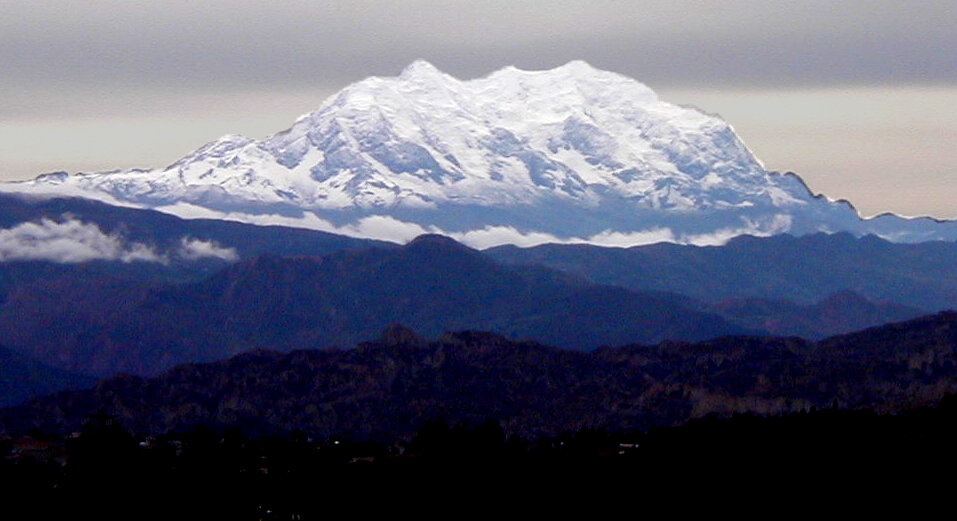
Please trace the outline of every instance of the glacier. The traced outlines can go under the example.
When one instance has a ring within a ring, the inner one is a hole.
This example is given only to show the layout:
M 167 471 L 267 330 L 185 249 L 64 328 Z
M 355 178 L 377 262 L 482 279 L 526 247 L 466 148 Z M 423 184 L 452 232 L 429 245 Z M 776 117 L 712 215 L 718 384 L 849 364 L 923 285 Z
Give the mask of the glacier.
M 873 234 L 898 242 L 957 239 L 955 223 L 884 215 L 864 220 L 850 203 L 813 194 L 797 174 L 769 172 L 723 119 L 695 108 L 663 102 L 650 88 L 635 80 L 576 60 L 551 70 L 528 71 L 507 67 L 480 79 L 460 80 L 423 61 L 415 61 L 395 77 L 372 77 L 346 87 L 286 129 L 260 141 L 237 135 L 224 136 L 164 168 L 73 174 L 46 174 L 26 182 L 0 183 L 0 191 L 86 197 L 116 204 L 155 209 L 189 218 L 201 217 L 306 227 L 350 235 L 403 242 L 423 233 L 443 233 L 478 248 L 508 243 L 524 246 L 552 242 L 629 246 L 664 241 L 694 244 L 720 244 L 737 235 L 799 234 L 847 231 L 856 235 Z

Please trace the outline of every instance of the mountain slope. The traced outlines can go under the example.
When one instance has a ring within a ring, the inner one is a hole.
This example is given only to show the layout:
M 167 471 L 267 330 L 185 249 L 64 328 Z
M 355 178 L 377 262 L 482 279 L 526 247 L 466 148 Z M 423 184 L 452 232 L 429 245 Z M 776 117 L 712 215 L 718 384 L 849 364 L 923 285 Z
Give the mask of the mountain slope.
M 929 311 L 957 308 L 957 244 L 942 241 L 917 244 L 897 244 L 871 236 L 856 238 L 846 233 L 797 236 L 784 235 L 765 238 L 739 237 L 720 247 L 700 247 L 684 245 L 660 244 L 626 248 L 609 248 L 586 245 L 544 245 L 526 249 L 506 246 L 485 250 L 488 255 L 504 263 L 542 265 L 599 283 L 639 290 L 668 291 L 711 302 L 727 299 L 761 298 L 790 300 L 803 304 L 811 304 L 843 291 L 851 291 L 875 302 L 891 302 Z
M 892 303 L 874 303 L 851 291 L 841 291 L 811 305 L 802 305 L 784 300 L 762 299 L 728 299 L 717 302 L 705 309 L 736 323 L 758 330 L 763 330 L 775 335 L 791 335 L 813 340 L 889 323 L 902 321 L 920 316 L 927 312 L 916 308 Z
M 2 190 L 79 195 L 192 216 L 220 216 L 260 223 L 286 223 L 366 237 L 406 239 L 427 231 L 445 233 L 476 246 L 568 240 L 627 245 L 661 241 L 713 244 L 744 233 L 761 235 L 845 230 L 856 234 L 875 233 L 901 242 L 957 237 L 957 226 L 927 220 L 906 220 L 889 215 L 862 221 L 851 205 L 812 195 L 797 175 L 767 172 L 725 121 L 696 109 L 668 104 L 640 82 L 575 61 L 550 71 L 523 71 L 509 67 L 481 79 L 461 81 L 419 60 L 395 78 L 372 77 L 345 88 L 284 131 L 260 141 L 237 136 L 224 136 L 163 169 L 117 171 L 82 175 L 50 174 L 25 183 L 7 183 Z
M 31 398 L 68 389 L 77 389 L 91 387 L 95 382 L 94 378 L 64 371 L 50 366 L 4 347 L 0 345 L 0 407 L 12 406 Z
M 25 291 L 12 294 L 0 308 L 0 341 L 71 370 L 106 375 L 119 371 L 150 375 L 178 363 L 221 359 L 253 348 L 282 350 L 349 345 L 373 337 L 392 322 L 403 322 L 429 336 L 456 329 L 486 329 L 519 338 L 532 338 L 561 346 L 583 349 L 628 342 L 654 342 L 666 339 L 700 339 L 745 331 L 714 315 L 693 310 L 685 298 L 667 294 L 591 285 L 545 268 L 518 268 L 501 265 L 478 252 L 442 236 L 423 236 L 400 248 L 376 248 L 335 253 L 320 257 L 263 256 L 233 265 L 202 281 L 154 288 L 100 285 L 92 291 Z

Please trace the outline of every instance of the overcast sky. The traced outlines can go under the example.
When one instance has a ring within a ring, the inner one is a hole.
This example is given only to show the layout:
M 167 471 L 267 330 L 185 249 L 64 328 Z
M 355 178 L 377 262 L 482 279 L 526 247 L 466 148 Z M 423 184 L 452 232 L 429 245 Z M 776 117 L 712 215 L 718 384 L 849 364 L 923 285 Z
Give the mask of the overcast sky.
M 506 65 L 543 70 L 577 59 L 633 77 L 655 89 L 666 100 L 722 114 L 770 169 L 800 172 L 814 190 L 853 201 L 865 215 L 886 211 L 957 218 L 957 2 L 949 1 L 624 1 L 458 1 L 410 0 L 333 2 L 286 0 L 280 2 L 151 0 L 95 1 L 0 0 L 0 179 L 25 179 L 50 170 L 87 171 L 115 168 L 163 166 L 222 134 L 239 133 L 258 138 L 280 131 L 343 86 L 371 75 L 393 75 L 419 57 L 462 79 L 480 77 Z

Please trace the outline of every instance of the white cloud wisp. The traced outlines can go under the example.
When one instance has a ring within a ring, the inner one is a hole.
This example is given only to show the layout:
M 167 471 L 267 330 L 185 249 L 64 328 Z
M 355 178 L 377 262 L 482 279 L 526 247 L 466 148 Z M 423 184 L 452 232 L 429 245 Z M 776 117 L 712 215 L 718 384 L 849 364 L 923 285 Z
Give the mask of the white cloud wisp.
M 129 242 L 115 235 L 106 234 L 95 225 L 70 218 L 61 222 L 45 218 L 37 222 L 26 222 L 7 229 L 0 229 L 0 262 L 24 260 L 43 260 L 62 263 L 78 263 L 96 260 L 108 260 L 126 262 L 140 261 L 165 263 L 169 261 L 151 247 L 143 243 Z
M 213 241 L 189 237 L 181 238 L 177 247 L 165 253 L 150 245 L 128 240 L 120 235 L 104 233 L 97 225 L 79 220 L 67 215 L 62 221 L 44 218 L 36 222 L 25 222 L 6 229 L 0 229 L 0 262 L 23 261 L 47 261 L 61 263 L 79 263 L 98 260 L 125 262 L 148 262 L 168 264 L 172 258 L 190 261 L 205 259 L 217 259 L 229 262 L 238 261 L 240 257 L 235 248 L 225 247 Z

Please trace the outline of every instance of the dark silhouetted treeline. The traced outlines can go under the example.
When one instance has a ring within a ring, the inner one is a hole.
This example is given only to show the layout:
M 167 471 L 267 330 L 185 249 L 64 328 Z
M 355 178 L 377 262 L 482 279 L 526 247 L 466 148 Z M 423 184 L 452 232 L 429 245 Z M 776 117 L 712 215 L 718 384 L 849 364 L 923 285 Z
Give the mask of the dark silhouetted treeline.
M 882 415 L 869 410 L 818 410 L 779 416 L 741 415 L 695 419 L 682 426 L 639 432 L 613 432 L 597 428 L 530 440 L 506 432 L 498 421 L 450 425 L 443 421 L 428 422 L 410 439 L 390 443 L 356 442 L 341 438 L 315 439 L 300 430 L 283 436 L 247 437 L 239 427 L 219 432 L 202 424 L 189 431 L 142 438 L 134 436 L 109 414 L 93 415 L 82 431 L 64 438 L 38 432 L 0 443 L 3 453 L 0 474 L 14 506 L 31 508 L 38 519 L 85 511 L 121 515 L 130 504 L 150 507 L 135 518 L 230 519 L 317 519 L 337 508 L 359 505 L 374 498 L 424 498 L 441 491 L 463 492 L 463 487 L 497 488 L 506 495 L 559 483 L 577 490 L 624 490 L 653 481 L 685 486 L 701 479 L 779 479 L 813 475 L 816 481 L 837 475 L 851 479 L 908 479 L 948 468 L 957 458 L 957 396 L 948 396 L 937 407 L 916 409 L 897 415 Z M 33 452 L 23 448 L 31 439 Z M 36 451 L 47 443 L 48 452 Z

